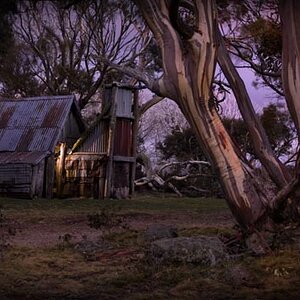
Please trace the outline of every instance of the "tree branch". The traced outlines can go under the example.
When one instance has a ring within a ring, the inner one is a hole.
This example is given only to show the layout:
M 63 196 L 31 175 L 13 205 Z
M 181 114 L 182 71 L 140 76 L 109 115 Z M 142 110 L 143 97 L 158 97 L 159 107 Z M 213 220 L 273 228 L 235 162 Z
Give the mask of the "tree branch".
M 143 115 L 145 112 L 153 106 L 160 102 L 164 99 L 164 97 L 160 97 L 156 95 L 154 95 L 151 100 L 148 101 L 142 105 L 139 109 L 139 115 Z
M 146 87 L 157 94 L 161 93 L 159 86 L 160 86 L 160 80 L 162 79 L 154 79 L 153 77 L 142 72 L 142 70 L 138 70 L 137 68 L 132 68 L 128 66 L 124 65 L 121 65 L 114 63 L 103 57 L 101 57 L 99 61 L 103 63 L 118 71 L 130 76 L 145 84 Z
M 177 162 L 171 162 L 164 165 L 158 170 L 158 173 L 161 174 L 163 170 L 169 167 L 179 165 L 180 166 L 190 165 L 194 164 L 207 166 L 209 167 L 212 165 L 209 162 L 205 161 L 201 161 L 189 160 L 191 161 Z
M 263 127 L 254 109 L 244 83 L 236 69 L 230 57 L 222 36 L 218 28 L 219 47 L 218 52 L 218 62 L 233 91 L 241 114 L 249 131 L 256 154 L 274 182 L 280 187 L 284 187 L 290 178 L 289 170 L 276 158 L 270 144 L 269 140 Z

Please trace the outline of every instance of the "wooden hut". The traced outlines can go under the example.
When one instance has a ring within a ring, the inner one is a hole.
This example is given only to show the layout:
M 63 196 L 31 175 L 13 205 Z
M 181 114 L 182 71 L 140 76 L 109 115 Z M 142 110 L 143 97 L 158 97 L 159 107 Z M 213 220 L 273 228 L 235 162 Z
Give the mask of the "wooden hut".
M 84 124 L 80 116 L 80 112 L 75 102 L 74 96 L 47 96 L 43 97 L 27 98 L 15 100 L 1 99 L 0 102 L 0 196 L 33 198 L 36 197 L 52 197 L 53 192 L 57 193 L 57 185 L 61 184 L 58 170 L 63 170 L 63 165 L 65 149 L 72 146 L 84 131 Z
M 98 198 L 126 198 L 132 194 L 134 188 L 135 166 L 136 133 L 137 127 L 136 120 L 137 92 L 130 87 L 115 83 L 106 87 L 104 91 L 102 110 L 101 114 L 90 129 L 75 143 L 72 153 L 66 156 L 65 165 L 65 184 L 63 194 L 67 196 L 76 196 Z

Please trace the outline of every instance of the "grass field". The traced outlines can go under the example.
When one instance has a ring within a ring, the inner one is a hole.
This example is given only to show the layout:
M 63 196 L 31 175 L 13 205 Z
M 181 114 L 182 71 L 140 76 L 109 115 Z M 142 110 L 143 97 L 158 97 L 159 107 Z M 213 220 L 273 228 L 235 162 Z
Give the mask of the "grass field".
M 161 195 L 142 195 L 130 200 L 108 200 L 104 201 L 80 199 L 46 200 L 0 199 L 2 210 L 0 233 L 2 237 L 2 248 L 0 266 L 0 299 L 151 299 L 291 299 L 299 299 L 300 285 L 300 266 L 299 245 L 290 245 L 275 251 L 268 257 L 256 258 L 247 253 L 214 267 L 179 263 L 173 264 L 149 263 L 144 254 L 149 246 L 143 238 L 144 231 L 153 224 L 164 224 L 176 227 L 180 236 L 207 235 L 218 235 L 226 233 L 234 233 L 233 227 L 234 223 L 223 199 L 179 198 Z M 96 214 L 118 222 L 106 221 L 100 224 L 100 229 L 91 228 L 88 224 L 88 215 Z M 9 247 L 3 247 L 3 243 L 9 243 Z

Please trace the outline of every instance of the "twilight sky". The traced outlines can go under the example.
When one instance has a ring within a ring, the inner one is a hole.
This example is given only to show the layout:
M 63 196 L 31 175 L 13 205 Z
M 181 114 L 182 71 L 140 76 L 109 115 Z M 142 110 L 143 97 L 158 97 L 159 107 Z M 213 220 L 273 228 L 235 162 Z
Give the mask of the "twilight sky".
M 261 86 L 255 87 L 252 84 L 255 79 L 255 76 L 252 70 L 248 69 L 238 69 L 239 73 L 244 81 L 246 85 L 246 87 L 252 102 L 256 111 L 261 109 L 261 108 L 266 106 L 271 102 L 277 102 L 277 98 L 276 98 L 275 94 L 270 88 Z

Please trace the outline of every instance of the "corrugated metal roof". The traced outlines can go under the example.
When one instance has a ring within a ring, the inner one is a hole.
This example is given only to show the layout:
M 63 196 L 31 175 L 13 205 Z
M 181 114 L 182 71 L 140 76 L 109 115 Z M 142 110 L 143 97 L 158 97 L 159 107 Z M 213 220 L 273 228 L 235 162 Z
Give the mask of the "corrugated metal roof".
M 0 99 L 0 151 L 19 151 L 23 152 L 30 151 L 53 151 L 60 133 L 67 119 L 69 113 L 74 102 L 74 96 L 71 95 L 67 96 L 50 96 L 30 98 L 26 98 L 15 100 Z
M 29 152 L 30 151 L 44 151 L 52 149 L 55 147 L 57 138 L 59 134 L 59 129 L 55 128 L 40 128 L 35 131 L 36 133 L 31 140 L 31 142 L 28 147 Z
M 46 157 L 48 154 L 47 152 L 0 152 L 0 164 L 19 164 L 17 163 L 24 164 L 31 164 L 35 165 L 39 163 L 42 159 Z
M 108 120 L 104 120 L 100 121 L 83 136 L 81 141 L 74 150 L 78 152 L 83 152 L 102 153 L 106 153 L 107 151 L 108 139 Z
M 23 130 L 17 129 L 0 129 L 0 151 L 15 151 L 17 146 L 18 145 L 20 140 L 23 133 Z

